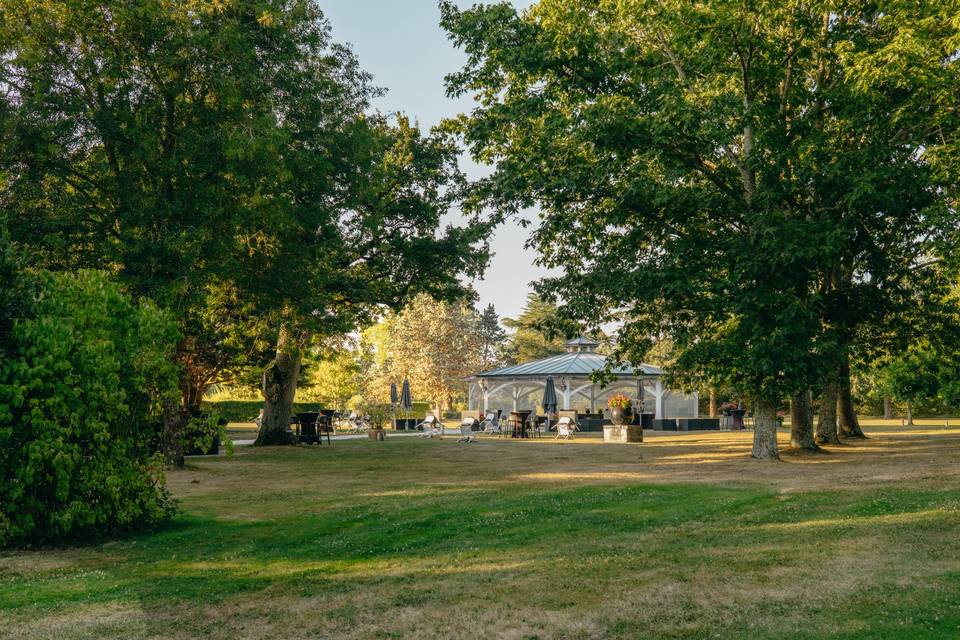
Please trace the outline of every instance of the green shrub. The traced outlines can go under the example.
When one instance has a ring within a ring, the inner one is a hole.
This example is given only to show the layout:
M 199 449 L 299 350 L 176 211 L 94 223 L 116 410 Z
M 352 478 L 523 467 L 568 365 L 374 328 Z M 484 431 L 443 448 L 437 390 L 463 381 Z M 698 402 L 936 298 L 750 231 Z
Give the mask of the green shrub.
M 170 516 L 174 505 L 164 487 L 162 460 L 151 453 L 160 429 L 160 409 L 163 399 L 177 396 L 177 371 L 173 358 L 178 331 L 170 318 L 151 304 L 136 304 L 101 272 L 84 271 L 73 274 L 44 274 L 28 277 L 10 271 L 0 285 L 32 283 L 32 295 L 22 297 L 0 365 L 0 546 L 40 544 L 58 540 L 101 536 L 158 522 Z

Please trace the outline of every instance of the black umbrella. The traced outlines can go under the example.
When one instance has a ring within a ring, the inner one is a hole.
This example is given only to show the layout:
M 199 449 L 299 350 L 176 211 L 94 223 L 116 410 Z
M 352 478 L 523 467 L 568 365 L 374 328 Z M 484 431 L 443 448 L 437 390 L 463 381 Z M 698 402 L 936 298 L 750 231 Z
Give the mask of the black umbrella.
M 396 383 L 391 383 L 390 388 L 390 401 L 392 405 L 397 405 L 399 401 L 398 392 Z
M 412 402 L 409 383 L 407 379 L 405 378 L 402 384 L 402 388 L 400 398 L 400 407 L 406 411 L 412 410 Z
M 550 417 L 557 409 L 557 398 L 554 380 L 552 377 L 547 377 L 545 384 L 545 389 L 542 404 L 544 411 L 547 416 L 547 430 L 549 433 L 550 427 Z

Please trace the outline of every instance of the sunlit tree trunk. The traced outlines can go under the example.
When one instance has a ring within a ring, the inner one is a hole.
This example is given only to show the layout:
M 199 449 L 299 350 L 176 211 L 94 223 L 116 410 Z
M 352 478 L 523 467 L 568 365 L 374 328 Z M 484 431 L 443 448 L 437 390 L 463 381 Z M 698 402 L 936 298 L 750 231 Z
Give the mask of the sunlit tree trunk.
M 278 339 L 276 355 L 273 361 L 264 370 L 262 382 L 262 391 L 264 399 L 264 409 L 259 433 L 254 445 L 280 445 L 292 443 L 289 428 L 292 408 L 300 370 L 302 354 L 301 350 L 288 323 L 283 323 Z
M 860 427 L 853 401 L 849 362 L 845 362 L 841 365 L 838 392 L 839 436 L 851 438 L 866 438 Z
M 831 444 L 839 444 L 837 425 L 837 382 L 831 378 L 825 382 L 822 393 L 818 420 L 815 433 L 815 441 L 818 445 Z
M 766 399 L 759 399 L 754 402 L 754 419 L 755 425 L 752 452 L 752 457 L 759 459 L 779 459 L 777 440 L 777 430 L 779 423 L 776 413 L 776 403 Z
M 906 405 L 907 413 L 907 426 L 914 426 L 913 412 L 912 407 L 912 401 L 908 400 Z
M 717 410 L 716 393 L 712 387 L 709 391 L 709 418 L 717 418 Z
M 889 397 L 883 397 L 883 416 L 886 421 L 894 418 L 893 413 L 892 402 Z
M 818 452 L 819 448 L 815 441 L 814 435 L 812 413 L 812 392 L 808 390 L 795 393 L 791 399 L 791 447 Z

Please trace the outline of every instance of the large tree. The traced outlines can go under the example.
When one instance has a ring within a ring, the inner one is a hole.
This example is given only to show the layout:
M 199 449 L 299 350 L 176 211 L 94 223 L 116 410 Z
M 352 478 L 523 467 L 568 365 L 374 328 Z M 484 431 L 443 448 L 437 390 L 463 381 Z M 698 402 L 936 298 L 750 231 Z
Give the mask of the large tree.
M 481 369 L 483 365 L 483 332 L 480 315 L 466 304 L 440 302 L 422 293 L 389 321 L 389 336 L 384 346 L 386 353 L 383 382 L 380 386 L 385 389 L 390 382 L 409 378 L 413 393 L 419 398 L 429 399 L 438 410 L 448 409 L 457 401 L 465 397 L 466 388 L 465 377 Z
M 506 359 L 513 363 L 522 363 L 562 353 L 564 349 L 564 335 L 556 329 L 557 306 L 545 300 L 535 293 L 529 293 L 524 308 L 516 318 L 505 318 L 503 324 L 514 332 L 508 337 L 505 349 Z
M 476 216 L 463 225 L 440 228 L 441 221 L 460 192 L 462 177 L 457 166 L 457 147 L 440 134 L 425 135 L 402 117 L 394 123 L 369 118 L 352 143 L 362 147 L 361 162 L 332 209 L 306 195 L 304 205 L 287 221 L 288 245 L 304 248 L 291 264 L 276 271 L 277 291 L 274 302 L 279 328 L 276 356 L 263 373 L 264 416 L 257 444 L 285 443 L 303 349 L 313 341 L 370 324 L 387 309 L 398 309 L 422 293 L 441 301 L 455 300 L 470 294 L 461 276 L 479 275 L 487 260 L 484 238 L 488 224 Z M 310 213 L 320 204 L 319 219 Z
M 239 0 L 217 4 L 190 0 L 139 0 L 42 2 L 14 0 L 0 4 L 0 81 L 4 151 L 0 159 L 0 203 L 9 219 L 11 237 L 35 263 L 60 271 L 92 266 L 108 269 L 136 296 L 149 296 L 177 315 L 183 337 L 180 348 L 182 411 L 168 411 L 173 431 L 198 404 L 207 386 L 267 357 L 267 346 L 275 343 L 278 355 L 267 369 L 267 441 L 283 440 L 294 388 L 287 373 L 299 367 L 299 351 L 311 336 L 347 330 L 367 319 L 378 301 L 397 304 L 422 288 L 442 296 L 460 294 L 459 274 L 479 268 L 485 258 L 472 225 L 437 234 L 439 218 L 458 186 L 452 147 L 406 123 L 368 113 L 368 98 L 376 93 L 349 50 L 331 42 L 329 27 L 314 0 Z
M 538 203 L 543 217 L 533 236 L 544 264 L 564 271 L 540 284 L 544 294 L 562 298 L 561 313 L 590 327 L 622 320 L 616 358 L 640 359 L 650 336 L 668 335 L 676 346 L 675 376 L 727 383 L 752 400 L 756 421 L 753 456 L 777 458 L 775 409 L 782 399 L 828 383 L 841 389 L 859 314 L 878 314 L 887 295 L 916 264 L 916 244 L 956 212 L 944 207 L 925 150 L 935 144 L 930 117 L 903 89 L 864 82 L 864 70 L 885 46 L 892 24 L 916 23 L 945 10 L 940 2 L 929 8 L 892 3 L 890 8 L 854 2 L 704 2 L 629 0 L 543 0 L 521 15 L 504 3 L 461 11 L 450 2 L 443 3 L 443 24 L 470 56 L 465 69 L 448 79 L 452 94 L 473 93 L 481 104 L 449 126 L 463 135 L 477 159 L 497 164 L 493 174 L 476 185 L 475 198 L 508 213 Z M 941 65 L 923 65 L 931 75 L 955 72 L 944 40 L 934 54 Z

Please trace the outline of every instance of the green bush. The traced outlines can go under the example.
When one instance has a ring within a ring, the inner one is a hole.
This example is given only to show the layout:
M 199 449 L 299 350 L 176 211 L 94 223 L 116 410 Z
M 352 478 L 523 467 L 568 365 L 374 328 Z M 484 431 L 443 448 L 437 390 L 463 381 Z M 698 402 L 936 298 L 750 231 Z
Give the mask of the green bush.
M 73 274 L 42 274 L 28 277 L 15 270 L 0 270 L 0 289 L 32 291 L 21 297 L 0 364 L 0 546 L 40 544 L 58 540 L 96 537 L 156 523 L 170 516 L 174 505 L 164 487 L 162 460 L 152 453 L 159 432 L 161 401 L 177 395 L 177 371 L 173 358 L 178 333 L 170 317 L 148 303 L 137 305 L 101 272 L 84 271 Z

